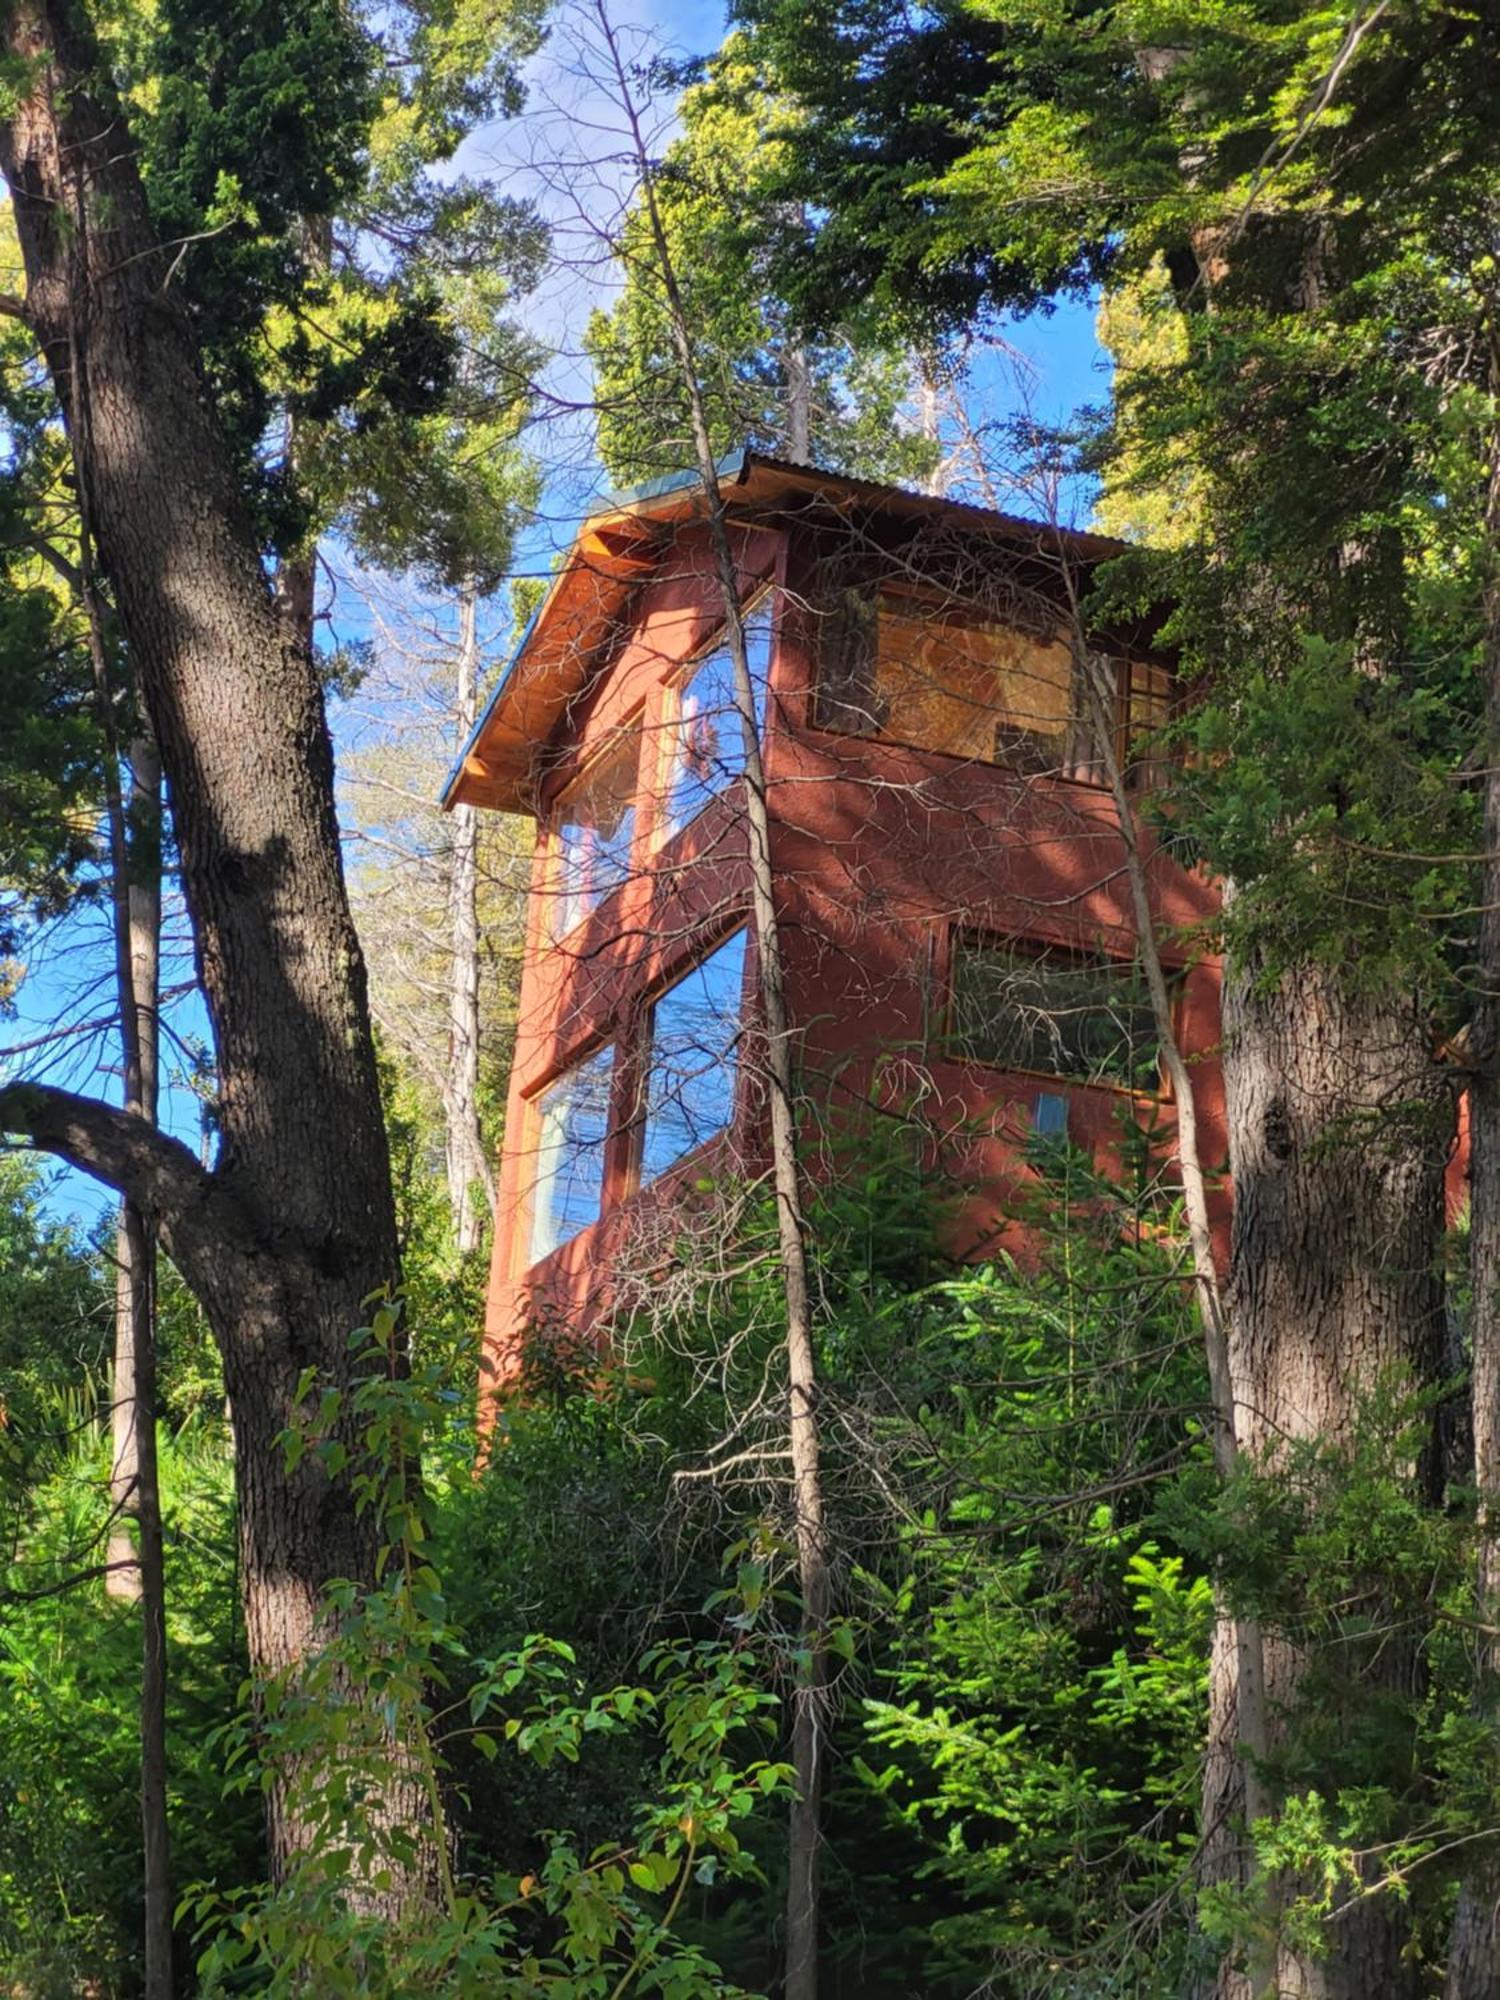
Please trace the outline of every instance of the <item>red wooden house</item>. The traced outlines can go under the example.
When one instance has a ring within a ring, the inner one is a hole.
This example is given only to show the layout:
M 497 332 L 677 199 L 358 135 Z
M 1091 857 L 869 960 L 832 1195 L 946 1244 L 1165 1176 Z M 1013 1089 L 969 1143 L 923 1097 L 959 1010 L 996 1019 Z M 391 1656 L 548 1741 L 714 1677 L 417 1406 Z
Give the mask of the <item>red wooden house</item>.
M 982 1255 L 1031 1132 L 1059 1132 L 1101 1155 L 1115 1146 L 1122 1106 L 1170 1130 L 1172 1113 L 1139 980 L 1119 824 L 1079 693 L 1071 605 L 1115 542 L 745 453 L 721 469 L 756 684 L 789 1008 L 809 1129 L 834 1132 L 844 1111 L 876 1101 L 912 1108 L 971 1194 L 957 1214 L 958 1249 Z M 610 1305 L 648 1296 L 692 1256 L 694 1218 L 757 1171 L 759 1125 L 741 742 L 698 478 L 684 475 L 615 501 L 586 522 L 454 770 L 444 800 L 531 815 L 537 835 L 518 1030 L 501 1165 L 487 1320 L 487 1356 L 502 1379 L 526 1325 L 560 1317 L 585 1330 Z M 1224 1160 L 1217 960 L 1194 943 L 1216 910 L 1213 886 L 1169 861 L 1142 832 L 1165 955 L 1174 969 L 1179 1036 L 1193 1061 L 1206 1164 Z M 1144 757 L 1172 702 L 1171 664 L 1142 629 L 1087 634 L 1113 685 L 1115 749 L 1139 790 L 1161 775 Z M 703 1228 L 705 1258 L 723 1229 Z

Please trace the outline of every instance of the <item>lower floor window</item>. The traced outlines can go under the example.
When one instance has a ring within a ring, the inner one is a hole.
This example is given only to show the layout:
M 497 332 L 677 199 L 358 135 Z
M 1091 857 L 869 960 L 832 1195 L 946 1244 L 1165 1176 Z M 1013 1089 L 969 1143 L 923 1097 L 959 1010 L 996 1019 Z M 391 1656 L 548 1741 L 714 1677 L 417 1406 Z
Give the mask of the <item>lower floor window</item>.
M 541 1096 L 530 1244 L 530 1262 L 541 1260 L 598 1217 L 602 1200 L 614 1065 L 613 1046 L 606 1046 L 561 1076 Z
M 1046 948 L 1033 952 L 973 935 L 956 941 L 952 984 L 952 1037 L 956 1053 L 965 1059 L 997 1067 L 1154 1092 L 1160 1087 L 1159 1046 L 1153 1008 L 1134 962 Z
M 644 1113 L 640 1159 L 640 1182 L 649 1182 L 680 1158 L 730 1126 L 734 1117 L 738 1048 L 742 1027 L 746 933 L 741 929 L 658 998 L 652 1009 L 644 1094 Z

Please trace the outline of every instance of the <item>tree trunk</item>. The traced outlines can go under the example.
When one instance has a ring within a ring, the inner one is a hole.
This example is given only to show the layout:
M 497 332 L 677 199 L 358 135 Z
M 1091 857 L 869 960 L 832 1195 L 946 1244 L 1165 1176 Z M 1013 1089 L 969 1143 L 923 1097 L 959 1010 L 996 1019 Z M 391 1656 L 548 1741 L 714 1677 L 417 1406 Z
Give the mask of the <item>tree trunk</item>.
M 1494 577 L 1486 593 L 1484 760 L 1484 856 L 1479 901 L 1481 911 L 1476 992 L 1469 1032 L 1470 1239 L 1473 1465 L 1479 1504 L 1475 1620 L 1490 1632 L 1476 1641 L 1476 1704 L 1493 1728 L 1500 1725 L 1500 1644 L 1491 1635 L 1500 1624 L 1500 577 Z M 1445 2000 L 1500 2000 L 1500 1853 L 1492 1842 L 1483 1850 L 1461 1889 L 1450 1948 Z M 1486 515 L 1492 563 L 1500 564 L 1500 438 L 1492 443 Z M 1500 327 L 1490 326 L 1492 392 L 1500 387 Z
M 114 1519 L 106 1559 L 106 1586 L 113 1595 L 142 1605 L 142 1671 L 140 1697 L 141 1806 L 143 1844 L 144 1992 L 147 2000 L 171 2000 L 173 1915 L 167 1794 L 165 1561 L 157 1456 L 156 1404 L 155 1243 L 136 1203 L 125 1200 L 117 1233 L 116 1328 L 111 1418 L 113 1445 L 110 1491 Z M 131 747 L 128 809 L 113 774 L 109 788 L 118 988 L 127 1109 L 155 1126 L 158 1106 L 161 889 L 161 770 L 153 742 L 143 735 Z M 105 699 L 97 603 L 89 568 L 87 521 L 82 533 L 86 606 Z M 112 774 L 118 769 L 106 710 L 106 754 Z M 139 1554 L 127 1523 L 134 1518 Z
M 204 393 L 193 336 L 152 230 L 121 112 L 79 11 L 62 0 L 16 0 L 5 15 L 5 48 L 22 83 L 0 121 L 0 162 L 10 187 L 27 280 L 25 314 L 40 342 L 62 404 L 103 567 L 160 748 L 218 1064 L 220 1160 L 212 1174 L 144 1120 L 34 1085 L 0 1092 L 4 1122 L 128 1193 L 200 1299 L 222 1348 L 238 1453 L 243 1590 L 252 1667 L 259 1676 L 292 1670 L 321 1635 L 325 1584 L 374 1579 L 379 1527 L 310 1459 L 288 1475 L 280 1446 L 304 1367 L 344 1389 L 352 1376 L 347 1340 L 371 1291 L 397 1276 L 395 1221 L 362 958 L 349 914 L 334 813 L 332 755 L 320 688 L 307 652 L 276 610 L 227 448 Z M 271 1803 L 272 1862 L 284 1869 L 300 1835 L 284 1789 Z M 423 1892 L 431 1872 L 420 1852 L 409 1874 L 380 1903 Z
M 157 1118 L 159 1043 L 157 1021 L 161 911 L 161 770 L 154 744 L 144 736 L 131 745 L 128 760 L 131 780 L 128 807 L 116 797 L 110 798 L 112 871 L 125 873 L 115 887 L 115 918 L 125 937 L 119 949 L 119 1006 L 134 1015 L 134 1033 L 122 1022 L 127 1074 L 126 1099 L 152 1124 Z M 110 1493 L 114 1519 L 107 1545 L 106 1594 L 123 1601 L 139 1601 L 143 1585 L 129 1520 L 139 1521 L 141 1493 L 139 1435 L 144 1409 L 135 1392 L 137 1356 L 143 1342 L 154 1343 L 154 1328 L 144 1318 L 154 1303 L 154 1289 L 137 1266 L 139 1219 L 123 1212 L 116 1236 L 116 1326 L 111 1410 L 112 1450 Z M 145 1355 L 143 1365 L 154 1374 L 154 1359 Z
M 1083 691 L 1088 734 L 1110 789 L 1122 845 L 1136 931 L 1137 955 L 1145 976 L 1164 1068 L 1172 1091 L 1176 1122 L 1175 1144 L 1210 1391 L 1215 1469 L 1226 1484 L 1238 1470 L 1247 1418 L 1237 1393 L 1230 1332 L 1217 1269 L 1207 1183 L 1198 1138 L 1197 1106 L 1191 1074 L 1178 1039 L 1134 811 L 1115 744 L 1116 677 L 1089 645 L 1073 574 L 1065 569 L 1073 627 L 1075 682 Z M 1216 1793 L 1203 1818 L 1205 1854 L 1214 1857 L 1219 1878 L 1230 1872 L 1221 1861 L 1232 1828 L 1219 1789 L 1232 1784 L 1234 1809 L 1247 1827 L 1264 1817 L 1269 1809 L 1262 1768 L 1269 1745 L 1264 1639 L 1258 1620 L 1232 1613 L 1220 1579 L 1215 1580 L 1215 1616 L 1210 1671 L 1217 1698 L 1206 1765 Z M 1270 1975 L 1269 1948 L 1263 1946 L 1248 1968 L 1252 1988 L 1262 1988 Z
M 275 600 L 295 641 L 313 656 L 316 615 L 317 549 L 313 540 L 280 559 L 274 582 Z M 325 278 L 331 269 L 333 248 L 333 217 L 313 215 L 301 218 L 300 247 L 303 266 L 309 277 Z M 305 417 L 293 410 L 286 417 L 285 458 L 294 476 L 305 463 Z
M 605 0 L 596 0 L 596 11 L 614 67 L 620 105 L 630 126 L 642 194 L 661 271 L 671 337 L 688 402 L 741 730 L 752 918 L 767 1069 L 772 1175 L 778 1226 L 778 1253 L 784 1310 L 792 1497 L 801 1601 L 800 1666 L 793 1702 L 792 1753 L 794 1793 L 791 1811 L 783 2000 L 816 2000 L 819 1978 L 822 1795 L 828 1719 L 828 1627 L 833 1601 L 822 1471 L 808 1250 L 796 1125 L 795 1078 L 772 861 L 766 783 L 735 563 L 692 346 L 691 329 L 657 202 L 650 160 Z
M 942 452 L 940 410 L 940 392 L 932 356 L 922 355 L 917 358 L 918 393 L 917 397 L 920 432 L 933 449 L 934 457 L 932 468 L 923 483 L 924 490 L 934 496 L 942 496 L 947 488 L 948 466 Z
M 1316 1438 L 1333 1445 L 1351 1440 L 1362 1399 L 1393 1373 L 1430 1383 L 1440 1370 L 1444 1333 L 1442 1265 L 1443 1175 L 1452 1129 L 1451 1093 L 1431 1052 L 1429 1016 L 1420 996 L 1362 987 L 1351 967 L 1306 965 L 1266 983 L 1254 962 L 1230 966 L 1225 993 L 1225 1083 L 1235 1193 L 1228 1303 L 1232 1365 L 1245 1449 L 1272 1467 L 1286 1442 Z M 1325 1930 L 1327 1956 L 1310 1962 L 1280 1947 L 1274 1991 L 1329 2000 L 1397 2000 L 1422 1991 L 1421 1971 L 1403 1949 L 1411 1933 L 1408 1913 L 1395 1896 L 1349 1897 Z M 1220 1645 L 1214 1658 L 1204 1824 L 1224 1842 L 1243 1806 L 1235 1738 L 1236 1676 L 1232 1654 Z M 1397 1635 L 1352 1646 L 1342 1668 L 1364 1691 L 1415 1689 L 1419 1668 L 1418 1647 Z M 1265 1633 L 1266 1700 L 1273 1725 L 1293 1708 L 1306 1661 L 1286 1636 Z M 1247 1996 L 1249 1982 L 1226 1973 L 1219 1990 Z M 1221 1849 L 1220 1880 L 1244 1868 Z
M 445 1097 L 447 1186 L 459 1253 L 471 1254 L 483 1240 L 486 1218 L 476 1192 L 488 1181 L 478 1109 L 480 1009 L 480 968 L 477 899 L 478 817 L 475 807 L 460 805 L 452 813 L 449 891 L 450 907 L 449 1033 Z M 466 742 L 476 719 L 478 677 L 477 598 L 473 582 L 464 582 L 459 595 L 459 631 L 455 720 L 460 743 Z
M 786 342 L 783 361 L 786 384 L 786 412 L 785 445 L 787 456 L 798 463 L 811 463 L 812 443 L 812 374 L 805 346 L 800 339 L 792 338 Z

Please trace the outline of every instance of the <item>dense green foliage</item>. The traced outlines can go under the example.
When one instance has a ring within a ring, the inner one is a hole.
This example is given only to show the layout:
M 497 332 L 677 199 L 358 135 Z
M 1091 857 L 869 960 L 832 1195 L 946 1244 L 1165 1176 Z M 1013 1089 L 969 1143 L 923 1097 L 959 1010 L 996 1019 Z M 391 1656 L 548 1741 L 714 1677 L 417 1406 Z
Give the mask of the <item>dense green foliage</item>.
M 986 315 L 1114 286 L 1141 320 L 1090 461 L 1116 495 L 1192 494 L 1191 517 L 1173 519 L 1173 548 L 1138 555 L 1105 583 L 1116 604 L 1175 606 L 1169 631 L 1214 689 L 1200 719 L 1209 776 L 1175 823 L 1238 889 L 1237 918 L 1287 958 L 1324 951 L 1385 978 L 1464 950 L 1470 876 L 1450 860 L 1473 848 L 1473 810 L 1452 776 L 1474 744 L 1480 705 L 1474 673 L 1492 557 L 1484 521 L 1492 431 L 1493 219 L 1500 173 L 1490 88 L 1494 23 L 1481 12 L 1398 4 L 1359 24 L 1325 5 L 1095 9 L 956 0 L 912 18 L 860 0 L 745 0 L 746 47 L 766 89 L 797 105 L 776 160 L 784 227 L 770 257 L 775 284 L 812 326 L 832 323 L 851 294 L 950 338 Z
M 1163 836 L 1237 884 L 1228 937 L 1272 967 L 1331 959 L 1354 981 L 1424 995 L 1433 1046 L 1463 1021 L 1473 986 L 1482 662 L 1493 643 L 1497 149 L 1490 15 L 1400 0 L 1356 23 L 1322 4 L 1131 6 L 947 0 L 912 15 L 871 0 L 743 0 L 741 32 L 692 88 L 653 189 L 685 292 L 715 443 L 784 446 L 794 387 L 807 376 L 812 456 L 876 476 L 921 476 L 932 449 L 899 418 L 912 367 L 1001 312 L 1104 289 L 1122 364 L 1113 408 L 1045 453 L 1098 475 L 1119 524 L 1173 532 L 1104 573 L 1103 605 L 1169 617 L 1203 697 L 1178 733 L 1193 750 Z M 914 1155 L 862 1133 L 814 1209 L 818 1371 L 836 1588 L 823 1922 L 828 1995 L 1172 1995 L 1275 1920 L 1314 1956 L 1340 1896 L 1403 1898 L 1410 1960 L 1438 1975 L 1460 1870 L 1492 1823 L 1498 1753 L 1475 1694 L 1474 1505 L 1460 1446 L 1438 1465 L 1454 1384 L 1366 1381 L 1351 1432 L 1216 1475 L 1177 1207 L 1148 1142 L 1133 1135 L 1124 1187 L 1065 1149 L 1037 1154 L 1027 1256 L 954 1268 Z M 615 1329 L 609 1361 L 539 1329 L 526 1380 L 476 1464 L 474 1339 L 485 1274 L 455 1254 L 419 1096 L 391 1065 L 388 1089 L 411 1347 L 385 1304 L 364 1336 L 357 1461 L 334 1438 L 334 1393 L 309 1374 L 287 1454 L 316 1453 L 381 1521 L 386 1558 L 375 1590 L 334 1589 L 337 1629 L 294 1686 L 244 1689 L 231 1475 L 217 1363 L 195 1307 L 162 1279 L 173 1842 L 187 1991 L 699 1996 L 776 1989 L 786 1859 L 784 1721 L 802 1642 L 777 1369 L 785 1312 L 764 1213 L 725 1252 L 735 1279 Z M 112 47 L 154 202 L 268 553 L 294 561 L 331 529 L 374 562 L 491 585 L 534 479 L 513 448 L 531 354 L 505 316 L 540 255 L 534 217 L 450 170 L 459 143 L 517 91 L 541 24 L 532 5 L 209 7 L 177 0 L 113 17 Z M 0 1986 L 42 1997 L 136 1992 L 136 1619 L 98 1589 L 108 1490 L 101 1389 L 113 1305 L 107 1259 L 47 1218 L 38 1181 L 0 1158 Z M 0 619 L 0 923 L 61 904 L 90 859 L 100 753 L 66 570 L 77 541 L 52 409 L 20 339 L 5 346 Z M 1250 1884 L 1202 1889 L 1195 1874 L 1215 1592 L 1302 1666 L 1266 1769 L 1278 1798 Z M 624 292 L 591 329 L 606 469 L 629 480 L 692 458 L 648 215 L 638 200 L 623 222 Z M 414 1788 L 455 1834 L 434 1916 L 394 1923 L 344 1893 L 370 1856 L 403 1859 L 408 1831 L 384 1802 Z M 258 1798 L 278 1755 L 301 1764 L 319 1837 L 284 1882 L 267 1883 Z
M 830 1466 L 845 1554 L 830 1889 L 835 1991 L 964 1993 L 989 1965 L 1102 1948 L 1135 1898 L 1155 1895 L 1185 1834 L 1202 1680 L 1202 1589 L 1150 1525 L 1157 1486 L 1197 1462 L 1198 1366 L 1158 1221 L 1066 1160 L 1046 1200 L 1094 1216 L 1041 1271 L 944 1272 L 899 1161 L 870 1172 L 821 1214 L 824 1364 L 844 1435 Z M 712 1681 L 720 1701 L 779 1710 L 797 1643 L 785 1525 L 774 1477 L 739 1488 L 696 1478 L 758 1379 L 774 1336 L 774 1273 L 752 1257 L 734 1295 L 716 1298 L 687 1336 L 639 1327 L 613 1372 L 546 1350 L 475 1480 L 465 1372 L 450 1392 L 449 1338 L 416 1329 L 416 1373 L 370 1404 L 370 1476 L 397 1467 L 372 1501 L 398 1511 L 399 1459 L 425 1431 L 429 1511 L 391 1530 L 418 1565 L 346 1630 L 327 1669 L 339 1686 L 352 1658 L 406 1660 L 403 1700 L 426 1702 L 424 1673 L 470 1707 L 524 1660 L 511 1692 L 528 1731 L 521 1758 L 468 1728 L 434 1730 L 456 1787 L 463 1854 L 463 1947 L 492 1978 L 519 1946 L 511 1918 L 489 1933 L 495 1878 L 555 1883 L 522 1927 L 528 1950 L 553 1951 L 578 1919 L 573 1861 L 623 1837 L 671 1786 L 735 1784 L 706 1747 L 662 1772 L 674 1716 Z M 92 1966 L 130 1992 L 131 1619 L 86 1583 L 4 1607 L 16 1784 L 8 1795 L 5 1968 L 17 1978 Z M 226 1949 L 302 1964 L 294 1938 L 343 1937 L 315 1883 L 257 1902 L 254 1807 L 213 1803 L 238 1702 L 225 1438 L 208 1401 L 167 1453 L 168 1545 L 172 1593 L 174 1812 L 182 1882 L 203 1881 L 195 1923 L 238 1909 Z M 672 1919 L 681 1950 L 728 1966 L 751 1991 L 772 1985 L 781 1813 L 754 1773 L 740 1840 L 765 1868 L 760 1887 L 701 1865 Z M 95 1404 L 78 1395 L 82 1434 L 53 1444 L 47 1476 L 33 1475 L 8 1587 L 58 1586 L 87 1564 L 106 1509 Z M 90 1738 L 88 1756 L 46 1756 L 38 1703 Z M 316 1734 L 331 1718 L 306 1686 L 277 1727 Z M 437 1306 L 449 1280 L 432 1287 L 419 1232 L 410 1239 L 414 1294 Z M 61 1253 L 42 1231 L 22 1247 L 35 1287 Z M 34 1314 L 13 1335 L 35 1363 L 53 1330 Z M 318 1449 L 329 1414 L 309 1384 L 307 1449 Z M 1096 1874 L 1058 1875 L 1079 1844 L 1099 1857 Z M 98 1269 L 75 1251 L 76 1276 L 100 1305 Z M 569 1650 L 536 1651 L 539 1631 Z M 757 1754 L 778 1755 L 774 1725 Z
M 491 587 L 508 559 L 512 502 L 523 478 L 508 447 L 525 384 L 527 349 L 500 313 L 510 291 L 533 276 L 543 238 L 525 207 L 443 169 L 476 122 L 519 103 L 518 64 L 539 40 L 539 10 L 527 0 L 511 6 L 352 8 L 333 4 L 219 7 L 176 1 L 126 14 L 118 27 L 118 54 L 154 217 L 194 311 L 217 408 L 230 431 L 269 543 L 283 553 L 336 526 L 373 560 L 416 566 L 451 582 L 475 572 Z
M 777 295 L 765 252 L 781 212 L 770 188 L 782 170 L 787 141 L 776 134 L 781 109 L 760 91 L 733 39 L 680 102 L 681 130 L 655 172 L 652 195 L 695 342 L 694 361 L 716 454 L 744 445 L 789 456 L 799 420 L 806 430 L 800 454 L 817 464 L 875 478 L 915 480 L 930 470 L 936 447 L 901 418 L 912 387 L 914 363 L 899 343 L 845 316 L 821 338 L 806 334 Z M 586 343 L 594 366 L 601 460 L 621 485 L 678 471 L 695 457 L 686 390 L 670 334 L 664 276 L 643 194 L 625 220 L 617 254 L 626 279 L 618 303 L 591 320 Z
M 1409 1880 L 1424 1948 L 1439 1953 L 1456 1851 L 1487 1810 L 1490 1750 L 1468 1707 L 1468 1645 L 1458 1622 L 1425 1639 L 1423 1680 L 1371 1694 L 1338 1669 L 1372 1618 L 1429 1634 L 1433 1604 L 1461 1604 L 1469 1524 L 1414 1503 L 1406 1470 L 1423 1418 L 1397 1383 L 1372 1398 L 1362 1436 L 1341 1451 L 1310 1449 L 1220 1495 L 1206 1449 L 1201 1351 L 1180 1278 L 1177 1209 L 1144 1138 L 1122 1187 L 1070 1150 L 1040 1152 L 1028 1215 L 1039 1257 L 962 1271 L 944 1264 L 912 1150 L 868 1140 L 815 1210 L 829 1493 L 839 1557 L 832 1787 L 827 1816 L 826 1984 L 837 1995 L 1181 1993 L 1193 1959 L 1258 1922 L 1254 1900 L 1196 1899 L 1192 1879 L 1214 1572 L 1318 1664 L 1279 1755 L 1299 1806 L 1267 1834 L 1267 1858 L 1336 1885 L 1372 1846 Z M 279 1992 L 313 1976 L 319 1991 L 608 1994 L 637 1953 L 680 1995 L 775 1991 L 784 1846 L 780 1719 L 799 1644 L 795 1575 L 765 1372 L 777 1340 L 775 1275 L 753 1214 L 739 1278 L 666 1323 L 620 1328 L 617 1364 L 543 1340 L 476 1476 L 467 1326 L 475 1310 L 412 1165 L 405 1175 L 414 1344 L 410 1376 L 375 1372 L 362 1396 L 366 1458 L 351 1469 L 385 1520 L 393 1558 L 377 1595 L 349 1605 L 329 1654 L 248 1731 L 234 1600 L 230 1464 L 211 1365 L 184 1304 L 167 1314 L 173 1420 L 164 1464 L 171 1605 L 173 1810 L 185 1964 L 208 1950 L 212 1982 L 256 1963 Z M 133 1613 L 104 1603 L 90 1569 L 108 1508 L 95 1380 L 105 1305 L 100 1267 L 85 1246 L 41 1224 L 22 1184 L 9 1228 L 14 1276 L 3 1295 L 9 1382 L 30 1383 L 25 1451 L 0 1614 L 6 1871 L 0 1896 L 0 1970 L 37 1995 L 134 1991 Z M 455 1812 L 457 1871 L 445 1915 L 411 1933 L 344 1913 L 337 1897 L 350 1844 L 400 1837 L 367 1809 L 390 1788 L 392 1748 L 379 1731 L 351 1758 L 349 1687 L 370 1678 L 423 1728 Z M 327 1827 L 305 1871 L 273 1894 L 262 1886 L 256 1784 L 268 1743 L 317 1753 L 335 1731 L 341 1782 L 318 1793 Z M 289 1451 L 325 1451 L 333 1411 L 312 1380 Z M 765 1462 L 712 1478 L 727 1439 Z M 427 1498 L 414 1502 L 404 1474 L 421 1441 Z

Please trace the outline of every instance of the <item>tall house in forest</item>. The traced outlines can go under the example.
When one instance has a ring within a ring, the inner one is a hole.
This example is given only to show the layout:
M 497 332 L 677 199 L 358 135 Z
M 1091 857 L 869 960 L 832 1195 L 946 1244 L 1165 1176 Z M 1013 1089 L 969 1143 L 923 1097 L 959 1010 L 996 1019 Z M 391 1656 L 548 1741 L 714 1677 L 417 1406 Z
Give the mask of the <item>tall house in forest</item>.
M 839 1135 L 905 1119 L 937 1176 L 963 1191 L 950 1212 L 955 1249 L 980 1257 L 995 1246 L 1034 1134 L 1063 1136 L 1107 1162 L 1132 1119 L 1170 1140 L 1173 1118 L 1137 957 L 1119 822 L 1103 766 L 1101 703 L 1082 698 L 1084 658 L 1103 663 L 1114 751 L 1136 797 L 1160 783 L 1160 732 L 1173 706 L 1172 666 L 1145 628 L 1079 632 L 1071 610 L 1116 542 L 744 452 L 721 468 L 765 767 L 773 878 L 809 1168 L 816 1177 L 838 1153 Z M 450 777 L 444 800 L 530 816 L 537 827 L 528 930 L 500 1174 L 487 1321 L 488 1360 L 504 1380 L 526 1327 L 593 1329 L 607 1310 L 665 1310 L 729 1260 L 733 1205 L 764 1192 L 765 1142 L 744 785 L 744 741 L 699 478 L 685 474 L 612 501 L 584 524 Z M 1205 1163 L 1223 1162 L 1218 962 L 1192 943 L 1216 910 L 1212 885 L 1168 860 L 1139 823 L 1182 1040 L 1193 1063 Z

